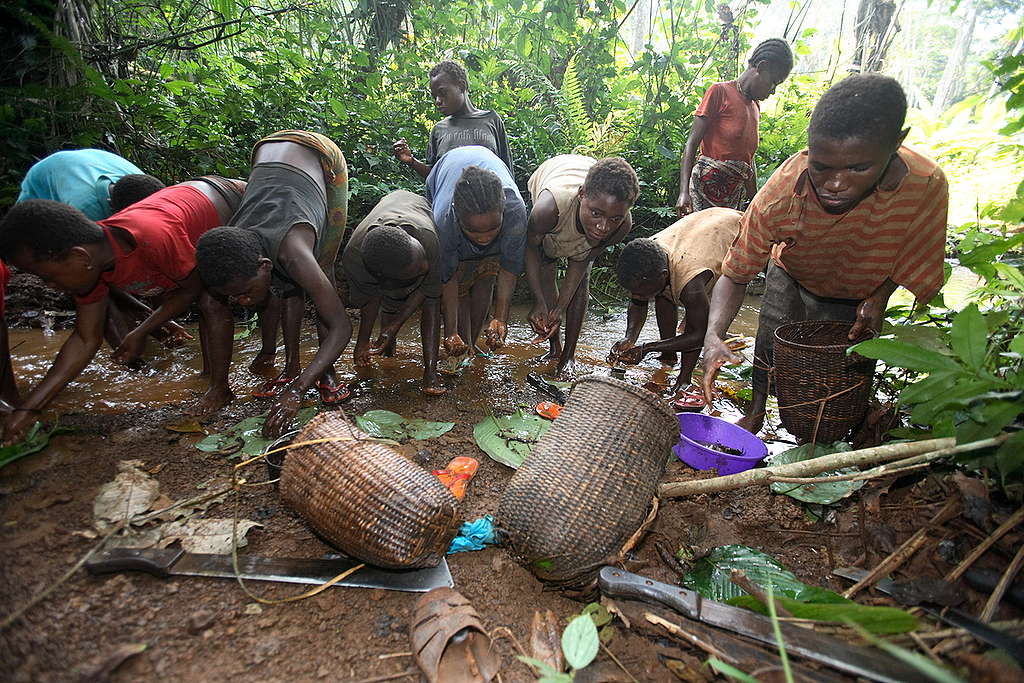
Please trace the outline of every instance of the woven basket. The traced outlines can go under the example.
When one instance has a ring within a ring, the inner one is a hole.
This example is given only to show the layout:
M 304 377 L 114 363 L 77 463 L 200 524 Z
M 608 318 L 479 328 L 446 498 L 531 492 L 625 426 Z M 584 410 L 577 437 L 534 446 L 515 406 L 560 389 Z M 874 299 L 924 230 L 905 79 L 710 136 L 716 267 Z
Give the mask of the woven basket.
M 803 321 L 782 325 L 776 330 L 774 347 L 775 379 L 781 422 L 788 431 L 801 440 L 827 442 L 843 439 L 866 415 L 876 361 L 854 354 L 845 353 L 851 344 L 847 337 L 853 323 L 834 321 Z
M 559 588 L 585 595 L 595 586 L 597 570 L 604 564 L 614 562 L 625 544 L 642 525 L 673 446 L 679 441 L 679 424 L 668 403 L 652 393 L 628 383 L 605 377 L 593 376 L 577 381 L 562 412 L 512 477 L 499 504 L 497 526 L 513 557 L 542 580 Z
M 433 475 L 385 445 L 376 441 L 336 413 L 322 413 L 311 420 L 295 438 L 295 442 L 340 437 L 340 440 L 289 449 L 281 474 L 280 489 L 283 501 L 307 522 L 326 541 L 352 557 L 383 568 L 407 568 L 436 566 L 444 556 L 459 527 L 455 498 Z

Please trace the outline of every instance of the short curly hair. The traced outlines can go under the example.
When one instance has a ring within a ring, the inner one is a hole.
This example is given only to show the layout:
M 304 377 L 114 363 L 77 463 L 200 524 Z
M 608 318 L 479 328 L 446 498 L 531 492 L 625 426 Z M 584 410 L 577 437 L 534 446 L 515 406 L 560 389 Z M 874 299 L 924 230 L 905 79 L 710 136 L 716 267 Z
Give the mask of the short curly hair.
M 67 204 L 45 199 L 31 199 L 17 204 L 9 210 L 0 225 L 0 259 L 9 260 L 22 248 L 28 249 L 34 259 L 45 261 L 59 261 L 64 259 L 72 248 L 88 244 L 100 243 L 106 239 L 102 227 L 84 215 L 80 210 Z
M 210 230 L 201 236 L 196 245 L 195 257 L 200 279 L 207 288 L 219 288 L 236 282 L 250 279 L 257 274 L 260 259 L 266 257 L 261 241 L 254 230 L 230 226 L 224 226 Z
M 456 62 L 451 60 L 444 60 L 435 65 L 429 72 L 429 77 L 432 78 L 442 74 L 446 76 L 452 83 L 463 88 L 464 90 L 468 90 L 469 85 L 467 72 L 463 66 Z
M 792 70 L 794 63 L 794 56 L 788 43 L 784 39 L 773 38 L 764 41 L 755 47 L 748 61 L 749 66 L 755 67 L 762 62 L 766 62 L 781 75 L 788 75 Z
M 906 96 L 900 84 L 893 78 L 875 73 L 850 75 L 827 90 L 816 105 L 811 117 L 808 132 L 809 140 L 820 138 L 840 140 L 857 139 L 877 139 L 894 148 L 897 144 L 904 125 L 907 106 Z
M 623 288 L 629 291 L 634 291 L 643 280 L 652 277 L 662 270 L 666 269 L 668 264 L 668 255 L 657 242 L 649 238 L 638 238 L 627 243 L 620 254 L 615 268 L 618 281 Z
M 364 265 L 370 273 L 378 277 L 389 274 L 402 272 L 418 257 L 414 238 L 401 228 L 396 226 L 385 225 L 376 227 L 368 231 L 363 240 L 362 249 L 362 260 Z
M 146 174 L 130 174 L 122 177 L 110 187 L 109 200 L 112 210 L 116 213 L 164 188 L 164 183 L 156 177 Z
M 457 216 L 461 218 L 489 213 L 497 211 L 501 212 L 504 208 L 504 190 L 501 179 L 493 172 L 478 166 L 473 165 L 465 168 L 455 185 L 453 197 L 453 205 Z
M 632 205 L 638 197 L 640 189 L 637 176 L 630 164 L 620 157 L 608 157 L 598 161 L 589 169 L 583 185 L 583 193 L 589 197 L 594 197 L 600 194 L 607 194 Z

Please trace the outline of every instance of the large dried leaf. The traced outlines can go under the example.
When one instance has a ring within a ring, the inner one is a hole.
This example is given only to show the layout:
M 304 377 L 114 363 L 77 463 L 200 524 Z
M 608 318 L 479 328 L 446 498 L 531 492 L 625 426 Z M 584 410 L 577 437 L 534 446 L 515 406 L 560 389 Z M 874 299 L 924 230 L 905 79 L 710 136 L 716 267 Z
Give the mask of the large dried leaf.
M 116 465 L 119 471 L 114 480 L 103 485 L 94 502 L 94 517 L 97 528 L 101 530 L 108 529 L 114 524 L 149 510 L 159 495 L 159 483 L 142 469 L 144 465 L 141 460 L 123 460 Z
M 165 548 L 178 540 L 182 546 L 187 552 L 209 554 L 230 554 L 232 547 L 232 519 L 202 519 L 190 518 L 190 519 L 169 523 L 163 527 L 163 537 L 158 545 Z M 237 523 L 237 546 L 242 547 L 247 545 L 246 534 L 251 528 L 264 526 L 251 520 L 239 519 Z

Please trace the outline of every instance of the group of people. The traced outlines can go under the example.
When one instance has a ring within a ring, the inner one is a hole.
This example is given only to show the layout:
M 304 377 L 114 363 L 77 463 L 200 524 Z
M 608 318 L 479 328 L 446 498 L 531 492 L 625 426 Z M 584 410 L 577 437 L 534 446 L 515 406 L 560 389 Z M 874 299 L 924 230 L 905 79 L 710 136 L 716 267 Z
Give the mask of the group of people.
M 247 182 L 207 175 L 166 187 L 118 156 L 96 150 L 61 151 L 35 164 L 25 178 L 22 195 L 0 224 L 0 258 L 76 297 L 77 324 L 43 380 L 22 399 L 15 388 L 9 356 L 0 372 L 0 394 L 10 405 L 3 426 L 5 442 L 17 439 L 51 400 L 89 363 L 106 337 L 118 362 L 137 363 L 149 335 L 173 346 L 188 336 L 172 322 L 195 302 L 200 315 L 200 341 L 209 387 L 196 408 L 201 414 L 216 411 L 234 398 L 227 380 L 232 351 L 232 303 L 261 310 L 262 346 L 250 368 L 265 373 L 274 368 L 279 328 L 286 348 L 283 370 L 256 393 L 274 398 L 265 425 L 268 436 L 282 432 L 314 385 L 325 405 L 345 400 L 348 390 L 335 378 L 334 365 L 353 336 L 346 306 L 361 310 L 352 363 L 365 367 L 373 354 L 392 354 L 401 327 L 419 311 L 423 356 L 422 392 L 431 396 L 445 392 L 437 367 L 441 347 L 450 357 L 496 350 L 505 344 L 513 288 L 524 271 L 534 300 L 527 320 L 558 374 L 570 374 L 589 295 L 588 284 L 593 262 L 612 246 L 626 241 L 615 266 L 619 282 L 630 294 L 624 337 L 609 351 L 612 362 L 637 363 L 650 353 L 680 366 L 673 394 L 683 408 L 701 408 L 710 398 L 715 376 L 722 364 L 739 361 L 722 342 L 743 298 L 746 284 L 768 268 L 755 351 L 753 400 L 742 426 L 759 431 L 770 384 L 773 330 L 786 321 L 818 319 L 854 320 L 851 339 L 880 328 L 889 295 L 901 284 L 926 302 L 942 287 L 948 187 L 937 164 L 903 146 L 906 99 L 897 81 L 880 75 L 850 75 L 829 89 L 812 112 L 806 149 L 789 158 L 757 191 L 758 104 L 788 77 L 794 59 L 786 42 L 772 39 L 755 47 L 743 75 L 707 89 L 680 164 L 679 220 L 651 237 L 629 240 L 640 184 L 627 160 L 566 154 L 547 159 L 529 177 L 530 210 L 514 178 L 510 147 L 500 115 L 471 104 L 466 71 L 455 62 L 443 61 L 430 71 L 430 91 L 443 118 L 432 130 L 424 162 L 415 158 L 406 139 L 394 143 L 394 156 L 425 180 L 423 193 L 399 190 L 386 195 L 346 236 L 348 168 L 337 144 L 315 132 L 283 130 L 257 141 Z M 316 309 L 319 349 L 305 369 L 299 362 L 300 327 L 307 295 Z M 660 338 L 638 344 L 650 300 L 654 300 Z M 690 384 L 703 348 L 704 387 Z M 561 284 L 556 280 L 560 262 L 567 263 Z

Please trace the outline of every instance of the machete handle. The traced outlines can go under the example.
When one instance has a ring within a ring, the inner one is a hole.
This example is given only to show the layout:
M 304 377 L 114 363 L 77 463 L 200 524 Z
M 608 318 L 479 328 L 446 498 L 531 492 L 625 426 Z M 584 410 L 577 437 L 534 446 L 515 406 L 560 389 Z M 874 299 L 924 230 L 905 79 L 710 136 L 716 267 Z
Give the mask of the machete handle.
M 85 563 L 85 567 L 90 574 L 102 574 L 126 571 L 143 571 L 158 577 L 165 578 L 170 577 L 170 569 L 181 557 L 184 553 L 184 549 L 180 547 L 173 547 L 164 549 L 114 548 L 100 550 Z

